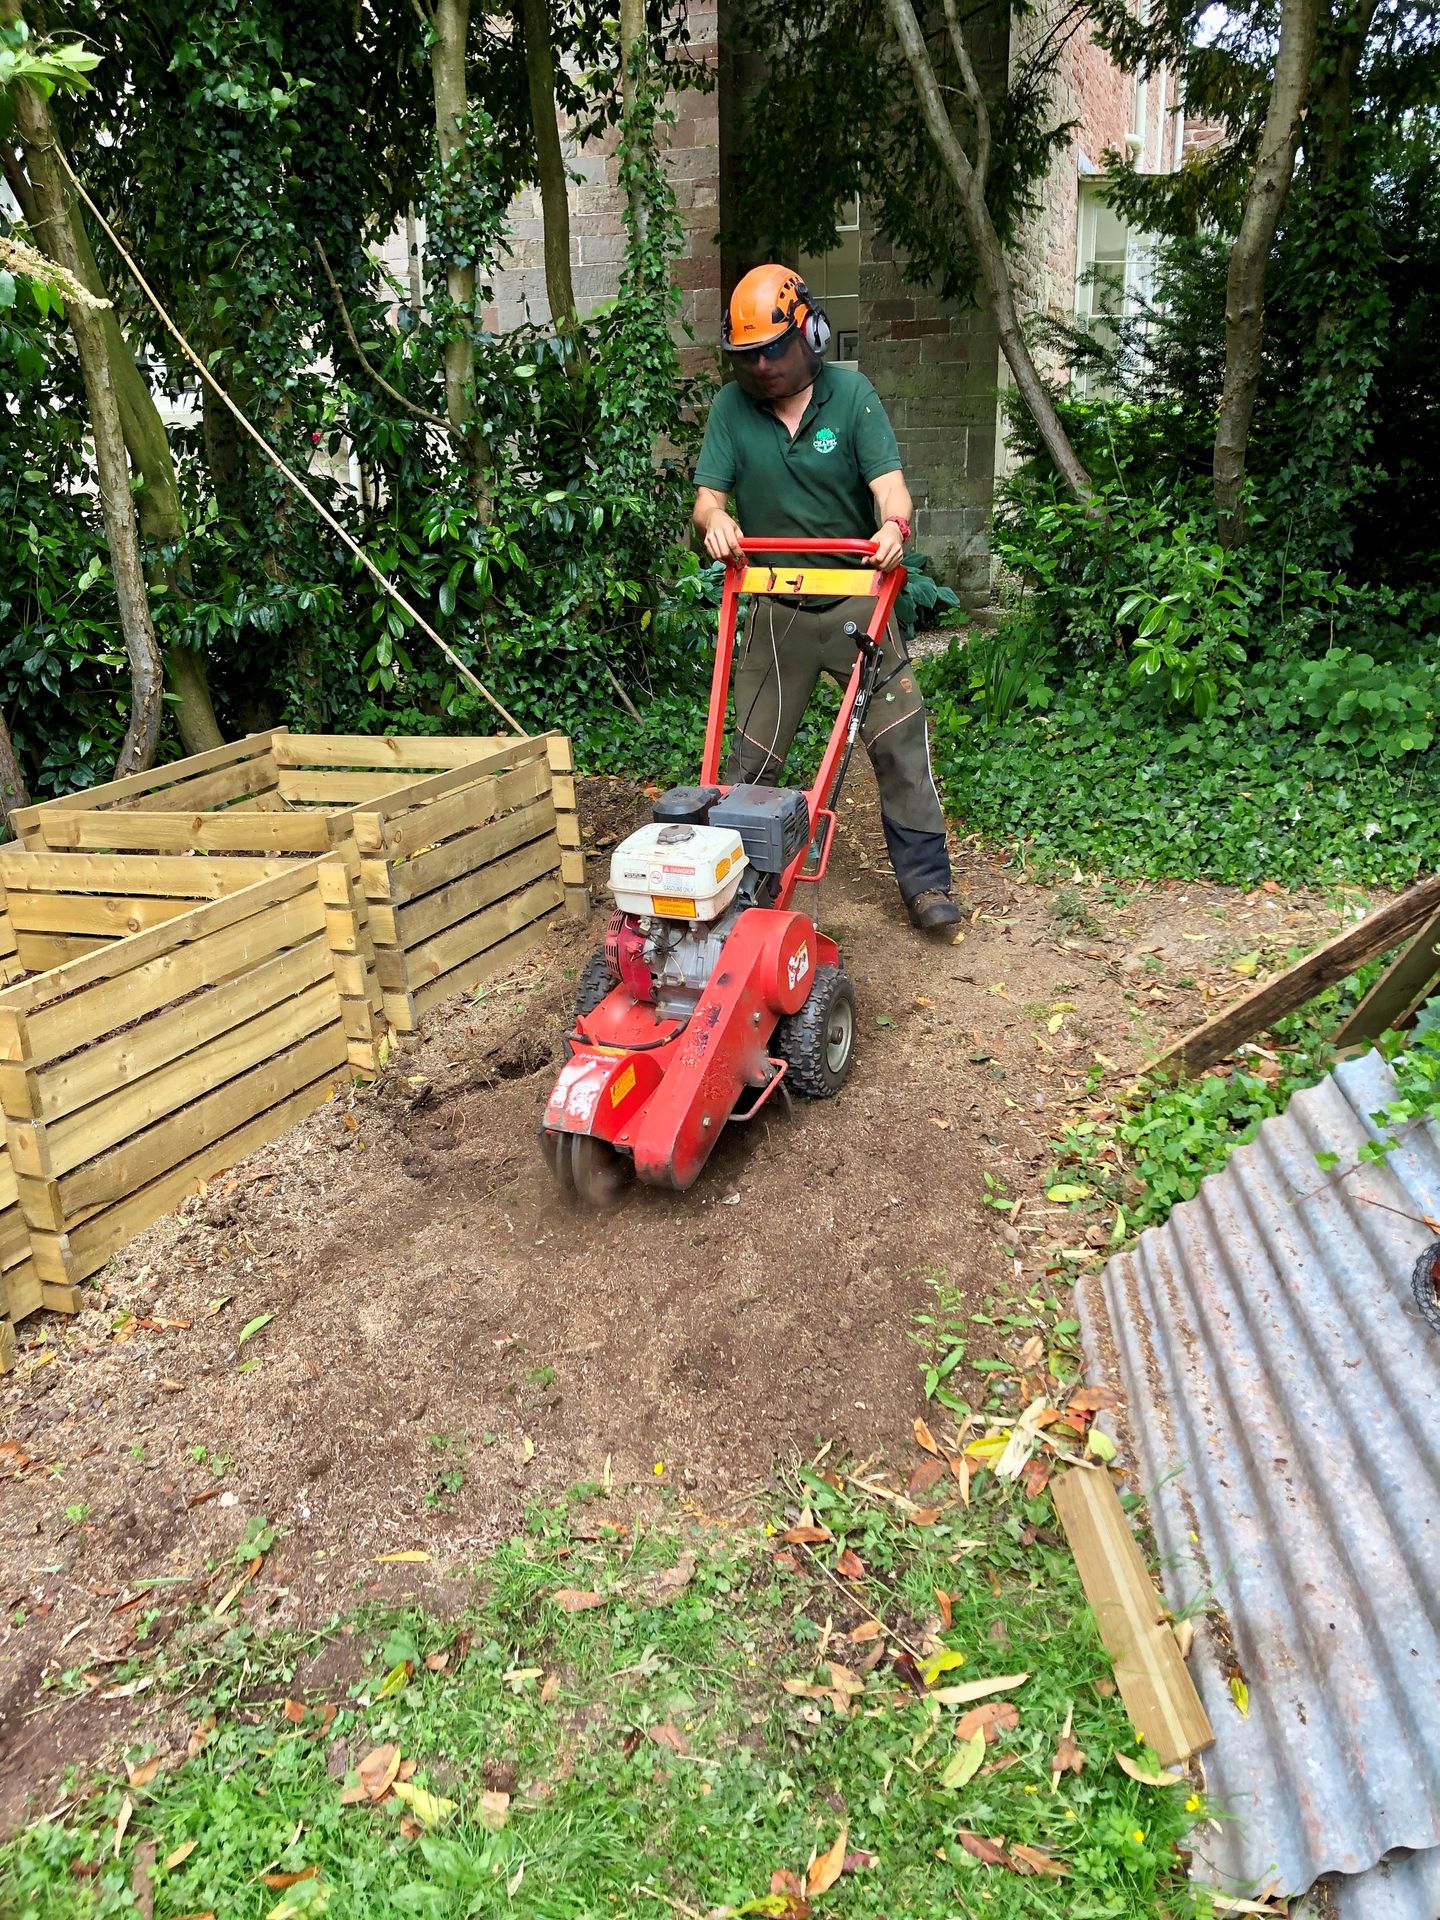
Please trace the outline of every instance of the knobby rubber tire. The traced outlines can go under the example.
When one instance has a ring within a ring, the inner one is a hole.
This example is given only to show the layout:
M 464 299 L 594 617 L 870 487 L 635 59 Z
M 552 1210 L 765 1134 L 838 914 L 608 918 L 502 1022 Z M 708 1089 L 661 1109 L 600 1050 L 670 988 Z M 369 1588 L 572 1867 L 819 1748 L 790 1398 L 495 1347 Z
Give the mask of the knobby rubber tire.
M 603 943 L 593 950 L 578 976 L 573 1007 L 572 1026 L 593 1011 L 619 983 L 619 977 L 609 965 Z M 567 1061 L 572 1057 L 574 1050 L 569 1038 L 561 1041 L 561 1061 Z
M 788 1066 L 785 1086 L 809 1100 L 832 1098 L 842 1089 L 852 1061 L 855 1030 L 855 999 L 852 985 L 843 970 L 833 965 L 818 968 L 807 999 L 798 1011 L 782 1020 L 777 1031 L 777 1050 Z M 831 1058 L 831 1030 L 838 1017 L 847 1023 L 848 1036 L 843 1048 L 843 1058 Z

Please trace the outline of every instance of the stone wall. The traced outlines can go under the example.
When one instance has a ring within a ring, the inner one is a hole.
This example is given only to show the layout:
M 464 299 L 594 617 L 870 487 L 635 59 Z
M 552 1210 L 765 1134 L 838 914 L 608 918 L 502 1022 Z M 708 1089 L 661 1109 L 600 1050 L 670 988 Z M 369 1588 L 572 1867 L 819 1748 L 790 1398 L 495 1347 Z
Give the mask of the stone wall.
M 690 369 L 711 362 L 720 324 L 720 258 L 714 239 L 719 220 L 719 93 L 688 89 L 670 97 L 676 115 L 664 161 L 687 237 L 674 274 L 683 296 L 682 318 L 696 336 L 683 355 Z M 568 169 L 581 177 L 569 189 L 573 287 L 582 316 L 616 295 L 625 251 L 623 196 L 619 187 L 614 137 L 578 146 L 562 126 L 562 147 Z M 521 194 L 512 207 L 510 255 L 494 283 L 495 299 L 484 315 L 486 325 L 504 330 L 530 320 L 544 325 L 550 318 L 543 268 L 543 226 L 538 189 Z M 689 9 L 692 58 L 713 69 L 717 58 L 715 0 L 701 0 Z

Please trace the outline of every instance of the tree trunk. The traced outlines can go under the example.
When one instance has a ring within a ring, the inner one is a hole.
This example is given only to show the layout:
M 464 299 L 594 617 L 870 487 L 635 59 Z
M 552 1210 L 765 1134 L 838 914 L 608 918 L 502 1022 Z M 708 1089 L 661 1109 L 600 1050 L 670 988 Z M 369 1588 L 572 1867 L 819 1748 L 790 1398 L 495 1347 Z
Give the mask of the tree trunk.
M 103 322 L 105 315 L 72 299 L 65 304 L 91 415 L 101 505 L 131 679 L 131 716 L 116 771 L 122 775 L 148 768 L 155 760 L 162 715 L 163 671 L 151 619 L 120 409 Z M 48 256 L 80 280 L 84 277 L 67 195 L 54 154 L 57 138 L 47 105 L 35 90 L 25 84 L 15 89 L 15 111 L 39 219 L 33 236 Z
M 0 815 L 8 832 L 11 812 L 30 805 L 28 789 L 15 752 L 10 732 L 4 717 L 0 714 Z
M 545 281 L 552 322 L 558 334 L 573 334 L 577 322 L 571 272 L 568 185 L 560 141 L 555 89 L 555 71 L 547 0 L 520 0 L 520 13 L 542 209 Z
M 972 166 L 951 122 L 911 0 L 885 0 L 892 26 L 912 72 L 920 106 L 928 132 L 959 196 L 967 237 L 996 320 L 1001 348 L 1023 401 L 1058 472 L 1078 503 L 1089 508 L 1095 499 L 1093 486 L 1071 443 L 1027 346 L 1017 310 L 1009 263 L 985 202 L 985 183 L 990 135 L 988 117 L 953 8 L 947 5 L 947 17 L 977 127 L 977 164 Z
M 1229 550 L 1244 544 L 1245 520 L 1241 497 L 1250 429 L 1260 372 L 1266 277 L 1270 251 L 1289 190 L 1300 137 L 1317 38 L 1319 0 L 1282 0 L 1279 47 L 1255 166 L 1227 272 L 1225 323 L 1225 371 L 1213 453 L 1213 495 L 1221 544 Z
M 458 330 L 445 342 L 444 357 L 447 419 L 458 444 L 468 452 L 481 520 L 489 520 L 489 451 L 475 425 L 473 332 L 475 321 L 476 272 L 473 261 L 446 260 L 447 291 L 456 312 L 451 324 Z M 449 163 L 461 142 L 468 105 L 466 54 L 471 0 L 434 0 L 431 70 L 439 153 L 443 167 Z
M 143 482 L 138 497 L 139 528 L 149 547 L 147 578 L 183 599 L 190 599 L 180 582 L 174 556 L 184 539 L 185 526 L 176 473 L 166 431 L 151 390 L 130 349 L 112 306 L 97 313 L 131 467 Z M 194 649 L 176 643 L 164 652 L 166 678 L 174 699 L 177 724 L 186 753 L 200 753 L 224 744 L 208 687 L 203 658 Z M 100 299 L 108 297 L 79 207 L 71 204 L 70 219 L 79 279 Z
M 638 92 L 638 77 L 632 69 L 637 53 L 646 44 L 645 0 L 620 0 L 619 13 L 620 54 L 623 110 L 627 121 L 634 108 Z M 632 184 L 629 195 L 632 226 L 636 240 L 643 244 L 647 236 L 648 210 L 643 193 L 637 184 Z

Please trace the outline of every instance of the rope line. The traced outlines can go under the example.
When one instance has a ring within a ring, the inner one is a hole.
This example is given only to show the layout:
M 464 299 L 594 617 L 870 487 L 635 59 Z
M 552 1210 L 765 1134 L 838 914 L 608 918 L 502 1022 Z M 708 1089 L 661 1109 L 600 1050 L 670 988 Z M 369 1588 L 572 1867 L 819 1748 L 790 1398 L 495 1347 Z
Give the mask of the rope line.
M 416 610 L 382 570 L 272 446 L 210 372 L 158 298 L 138 266 L 75 173 L 58 141 L 50 148 L 70 182 L 187 360 L 274 466 L 363 565 L 376 582 L 434 644 L 473 690 L 482 696 L 521 739 L 532 737 L 462 660 L 428 620 Z

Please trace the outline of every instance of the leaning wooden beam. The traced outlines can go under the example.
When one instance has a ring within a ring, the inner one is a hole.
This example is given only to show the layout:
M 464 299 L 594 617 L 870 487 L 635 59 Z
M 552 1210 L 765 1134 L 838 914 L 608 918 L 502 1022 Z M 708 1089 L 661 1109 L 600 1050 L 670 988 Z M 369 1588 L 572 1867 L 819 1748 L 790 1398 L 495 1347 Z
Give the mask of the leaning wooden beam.
M 1114 1664 L 1115 1678 L 1130 1720 L 1163 1764 L 1182 1762 L 1213 1743 L 1214 1733 L 1119 1501 L 1108 1472 L 1071 1468 L 1056 1479 L 1051 1490 L 1103 1643 Z
M 1370 990 L 1335 1035 L 1333 1043 L 1338 1049 L 1370 1041 L 1389 1028 L 1402 1029 L 1411 1026 L 1430 993 L 1440 993 L 1440 912 L 1436 913 Z
M 1226 1057 L 1234 1048 L 1268 1029 L 1280 1018 L 1355 971 L 1359 967 L 1410 938 L 1440 910 L 1440 874 L 1421 881 L 1394 900 L 1335 937 L 1190 1033 L 1146 1065 L 1146 1072 L 1181 1069 L 1196 1073 Z

